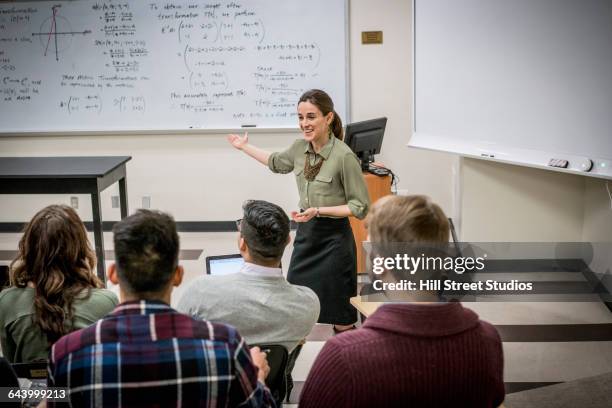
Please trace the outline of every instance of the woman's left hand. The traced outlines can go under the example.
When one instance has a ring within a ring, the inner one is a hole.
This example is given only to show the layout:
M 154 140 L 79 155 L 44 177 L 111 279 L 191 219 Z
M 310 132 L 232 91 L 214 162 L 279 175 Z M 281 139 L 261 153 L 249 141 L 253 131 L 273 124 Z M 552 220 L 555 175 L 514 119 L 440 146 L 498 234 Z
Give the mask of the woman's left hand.
M 310 220 L 317 215 L 318 212 L 316 208 L 311 207 L 301 212 L 292 211 L 291 214 L 291 218 L 296 222 L 306 222 Z

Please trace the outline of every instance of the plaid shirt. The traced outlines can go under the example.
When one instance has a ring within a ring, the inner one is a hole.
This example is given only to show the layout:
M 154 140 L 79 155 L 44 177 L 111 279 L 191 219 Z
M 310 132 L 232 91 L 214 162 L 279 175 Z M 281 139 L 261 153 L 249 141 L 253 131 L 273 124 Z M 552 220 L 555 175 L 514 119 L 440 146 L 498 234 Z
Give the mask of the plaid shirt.
M 269 391 L 257 378 L 257 369 L 253 364 L 245 342 L 233 327 L 194 319 L 176 311 L 164 303 L 142 300 L 121 304 L 110 314 L 93 325 L 62 337 L 51 349 L 49 363 L 49 386 L 70 388 L 72 406 L 150 407 L 273 407 L 274 403 Z M 54 406 L 53 401 L 49 400 L 47 405 Z

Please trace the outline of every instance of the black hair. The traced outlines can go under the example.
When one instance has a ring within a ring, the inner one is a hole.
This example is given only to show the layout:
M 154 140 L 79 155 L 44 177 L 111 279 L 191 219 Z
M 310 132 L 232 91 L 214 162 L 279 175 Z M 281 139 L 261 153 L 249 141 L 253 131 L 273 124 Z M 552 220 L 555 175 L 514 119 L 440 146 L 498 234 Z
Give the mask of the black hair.
M 158 211 L 146 210 L 142 209 L 115 224 L 113 228 L 115 258 L 117 271 L 120 282 L 132 294 L 158 293 L 167 287 L 172 278 L 178 264 L 179 246 L 179 239 L 174 219 L 169 215 Z
M 244 238 L 249 249 L 249 253 L 254 261 L 277 261 L 281 259 L 288 239 L 290 227 L 289 218 L 281 207 L 272 203 L 260 200 L 250 200 L 244 203 L 243 208 L 244 215 L 241 225 L 241 236 Z

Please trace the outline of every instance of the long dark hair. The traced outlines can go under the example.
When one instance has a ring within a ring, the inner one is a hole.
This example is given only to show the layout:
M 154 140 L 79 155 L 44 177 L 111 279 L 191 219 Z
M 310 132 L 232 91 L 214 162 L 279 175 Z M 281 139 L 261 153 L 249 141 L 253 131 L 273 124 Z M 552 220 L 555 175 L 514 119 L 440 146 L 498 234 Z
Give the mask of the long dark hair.
M 91 288 L 99 288 L 103 286 L 101 281 L 94 275 L 93 270 L 96 263 L 96 258 L 88 240 L 84 225 L 75 211 L 70 207 L 63 205 L 51 205 L 38 212 L 26 226 L 19 244 L 18 256 L 10 263 L 10 275 L 11 285 L 22 288 L 26 288 L 29 282 L 33 282 L 35 290 L 33 323 L 39 326 L 51 344 L 70 331 L 73 319 L 73 303 L 76 298 L 89 297 Z
M 324 91 L 317 89 L 312 89 L 305 92 L 299 99 L 298 104 L 304 102 L 308 102 L 313 104 L 321 111 L 324 116 L 333 111 L 333 119 L 330 128 L 335 137 L 341 140 L 343 139 L 343 135 L 342 122 L 339 116 L 335 111 L 333 102 L 330 96 Z

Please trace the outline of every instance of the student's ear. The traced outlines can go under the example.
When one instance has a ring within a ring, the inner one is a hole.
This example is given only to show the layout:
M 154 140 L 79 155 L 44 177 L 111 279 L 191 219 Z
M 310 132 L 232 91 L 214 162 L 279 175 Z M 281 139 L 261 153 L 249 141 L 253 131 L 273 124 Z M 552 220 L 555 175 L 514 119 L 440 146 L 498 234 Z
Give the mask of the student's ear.
M 326 116 L 326 121 L 329 127 L 333 123 L 334 115 L 334 113 L 330 111 Z
M 239 240 L 239 249 L 241 253 L 244 252 L 246 252 L 248 247 L 247 246 L 245 239 L 241 236 Z
M 175 273 L 172 282 L 173 286 L 178 287 L 182 282 L 184 275 L 184 269 L 182 265 L 178 265 L 175 271 Z
M 291 243 L 291 237 L 289 233 L 287 236 L 287 239 L 285 245 L 286 246 Z
M 119 285 L 119 281 L 115 263 L 111 263 L 108 267 L 107 273 L 109 281 L 115 285 Z

